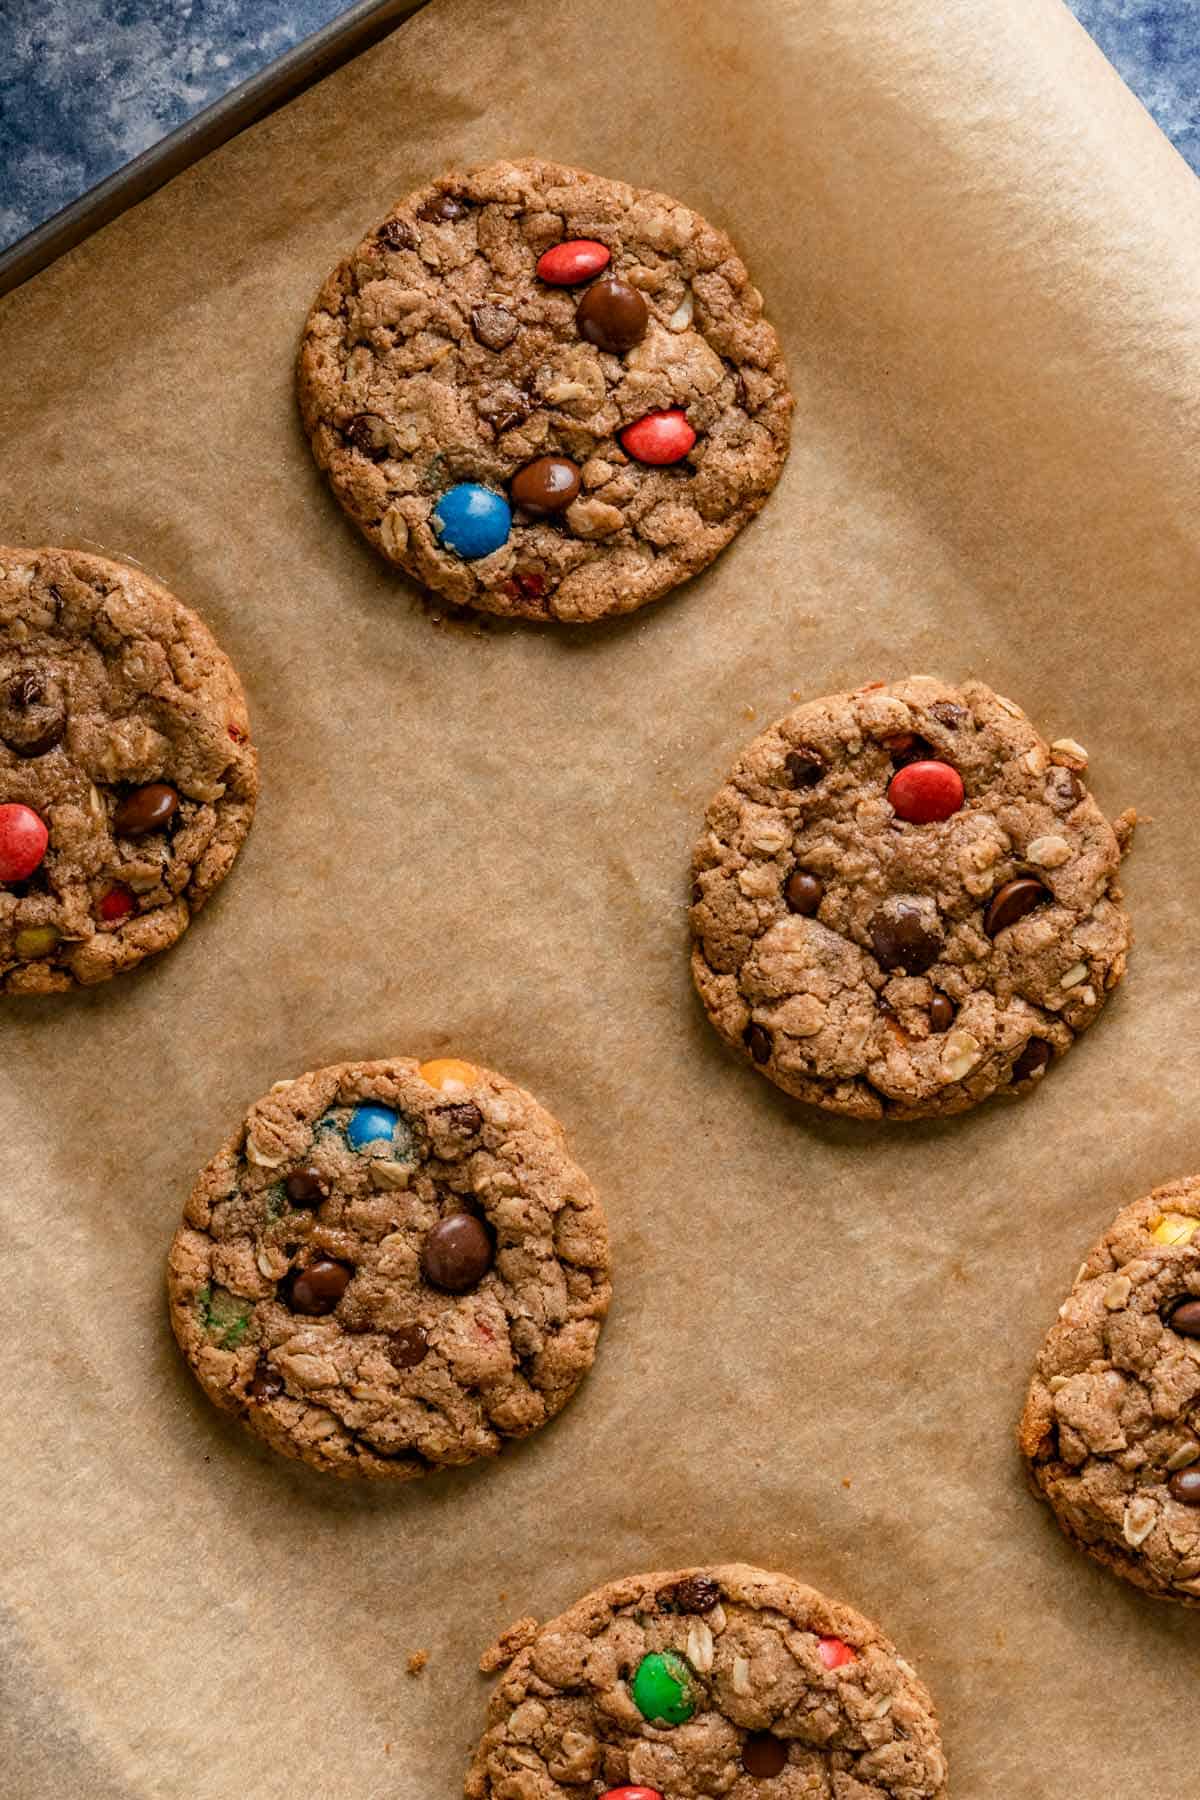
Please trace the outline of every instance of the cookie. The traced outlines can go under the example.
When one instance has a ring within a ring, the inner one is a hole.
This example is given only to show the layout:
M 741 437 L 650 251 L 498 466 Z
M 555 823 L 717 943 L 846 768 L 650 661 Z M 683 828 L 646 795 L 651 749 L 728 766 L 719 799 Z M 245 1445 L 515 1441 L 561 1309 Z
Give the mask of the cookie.
M 728 238 L 693 211 L 664 195 L 539 159 L 454 172 L 404 199 L 327 279 L 306 322 L 298 369 L 299 403 L 315 455 L 343 508 L 383 556 L 453 604 L 540 620 L 590 621 L 640 608 L 706 566 L 763 505 L 786 458 L 793 402 L 778 339 L 763 315 L 762 300 Z
M 1105 1567 L 1156 1596 L 1196 1607 L 1200 1600 L 1200 1177 L 1168 1183 L 1124 1209 L 1088 1255 L 1040 1351 L 1019 1430 L 1019 1441 L 1035 1490 L 1050 1505 L 1069 1540 Z
M 209 1397 L 278 1451 L 340 1476 L 402 1480 L 497 1453 L 506 1439 L 527 1436 L 563 1409 L 591 1365 L 610 1296 L 607 1227 L 590 1182 L 568 1154 L 562 1128 L 530 1095 L 500 1076 L 457 1059 L 397 1060 L 340 1064 L 279 1083 L 251 1108 L 240 1131 L 207 1165 L 193 1191 L 167 1261 L 172 1326 L 189 1365 Z
M 1110 826 L 1083 783 L 1088 754 L 1070 738 L 1047 745 L 1019 707 L 975 681 L 957 688 L 930 677 L 915 677 L 802 704 L 753 741 L 710 805 L 693 861 L 693 978 L 709 1017 L 724 1040 L 786 1093 L 854 1118 L 911 1118 L 961 1112 L 1000 1090 L 1029 1091 L 1094 1019 L 1124 972 L 1131 934 L 1116 878 L 1136 820 L 1131 810 Z
M 797 1800 L 827 1796 L 927 1800 L 946 1794 L 946 1769 L 931 1697 L 914 1672 L 872 1622 L 788 1577 L 737 1564 L 629 1577 L 604 1586 L 543 1627 L 524 1619 L 482 1658 L 484 1670 L 510 1664 L 490 1702 L 488 1728 L 476 1749 L 464 1788 L 471 1800 L 706 1800 Z
M 148 575 L 102 557 L 63 549 L 0 549 L 0 992 L 46 993 L 99 983 L 173 944 L 228 873 L 251 825 L 258 788 L 257 755 L 250 741 L 245 701 L 237 674 L 200 619 Z

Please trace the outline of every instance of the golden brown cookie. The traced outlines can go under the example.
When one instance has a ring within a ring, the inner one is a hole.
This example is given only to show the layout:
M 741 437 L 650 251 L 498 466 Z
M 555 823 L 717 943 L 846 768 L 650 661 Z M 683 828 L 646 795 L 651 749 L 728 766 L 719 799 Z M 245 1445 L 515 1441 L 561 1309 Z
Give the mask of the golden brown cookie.
M 1036 1492 L 1048 1502 L 1068 1539 L 1109 1570 L 1160 1598 L 1200 1606 L 1200 1177 L 1168 1183 L 1124 1209 L 1088 1255 L 1039 1353 L 1018 1436 Z
M 709 807 L 693 865 L 693 975 L 705 1009 L 723 1039 L 786 1092 L 836 1112 L 862 1117 L 912 1118 L 961 1112 L 1001 1089 L 1029 1090 L 1095 1018 L 1124 972 L 1131 936 L 1116 877 L 1135 822 L 1131 811 L 1110 825 L 1083 784 L 1088 753 L 1069 738 L 1048 745 L 1018 706 L 976 681 L 956 687 L 931 677 L 915 677 L 804 703 L 752 742 Z
M 477 1746 L 465 1784 L 466 1800 L 567 1800 L 608 1795 L 611 1800 L 805 1800 L 837 1795 L 849 1800 L 940 1800 L 946 1791 L 946 1765 L 931 1697 L 913 1670 L 873 1623 L 791 1578 L 739 1564 L 638 1575 L 603 1586 L 542 1627 L 525 1618 L 481 1662 L 489 1670 L 510 1663 L 488 1706 L 488 1728 Z
M 0 992 L 43 993 L 101 982 L 174 943 L 229 871 L 250 827 L 258 791 L 258 771 L 241 685 L 229 661 L 198 617 L 143 571 L 70 549 L 0 550 Z
M 299 402 L 316 457 L 344 509 L 383 556 L 453 603 L 526 618 L 589 621 L 639 608 L 706 566 L 763 505 L 786 458 L 793 402 L 780 346 L 744 267 L 727 236 L 675 199 L 551 162 L 534 159 L 452 173 L 406 197 L 327 279 L 307 321 L 299 361 Z
M 569 1155 L 561 1126 L 528 1094 L 500 1076 L 459 1059 L 409 1059 L 342 1064 L 276 1083 L 200 1176 L 170 1250 L 168 1280 L 172 1324 L 189 1365 L 211 1399 L 276 1449 L 336 1475 L 401 1480 L 497 1453 L 506 1439 L 527 1436 L 562 1410 L 591 1366 L 610 1297 L 607 1227 L 590 1182 Z

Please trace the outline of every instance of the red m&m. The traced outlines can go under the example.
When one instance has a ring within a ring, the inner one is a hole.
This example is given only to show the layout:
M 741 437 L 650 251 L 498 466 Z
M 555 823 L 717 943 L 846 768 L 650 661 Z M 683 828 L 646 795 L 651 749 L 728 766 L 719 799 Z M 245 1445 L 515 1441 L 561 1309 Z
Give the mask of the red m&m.
M 32 875 L 44 859 L 48 844 L 48 830 L 42 819 L 28 806 L 18 803 L 0 804 L 0 882 L 20 882 Z
M 658 1790 L 643 1786 L 623 1786 L 609 1790 L 602 1796 L 600 1800 L 663 1800 Z
M 107 922 L 117 922 L 130 915 L 135 908 L 135 899 L 133 893 L 125 884 L 116 883 L 106 891 L 99 903 L 99 913 L 101 918 Z
M 673 464 L 686 456 L 696 442 L 696 434 L 682 409 L 675 408 L 648 413 L 619 434 L 621 444 L 630 456 L 643 463 L 656 466 Z
M 898 770 L 889 784 L 886 796 L 898 817 L 907 822 L 918 823 L 940 822 L 949 818 L 963 807 L 965 797 L 962 779 L 957 770 L 947 763 L 933 760 L 924 760 L 910 763 Z
M 818 1639 L 818 1654 L 825 1667 L 832 1670 L 858 1660 L 856 1652 L 841 1639 L 833 1636 L 826 1636 Z
M 574 239 L 556 244 L 543 253 L 536 265 L 537 275 L 547 284 L 567 286 L 579 284 L 589 280 L 605 268 L 611 259 L 611 253 L 607 246 L 594 240 Z

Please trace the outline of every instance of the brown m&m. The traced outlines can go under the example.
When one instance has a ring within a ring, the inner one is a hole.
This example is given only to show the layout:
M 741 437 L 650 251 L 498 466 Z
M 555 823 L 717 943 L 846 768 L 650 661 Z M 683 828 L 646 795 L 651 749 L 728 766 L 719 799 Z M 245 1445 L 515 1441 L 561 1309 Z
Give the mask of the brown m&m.
M 113 818 L 114 835 L 137 838 L 164 828 L 174 816 L 179 806 L 179 798 L 175 789 L 164 783 L 151 783 L 134 789 L 119 802 Z
M 764 1779 L 773 1778 L 781 1773 L 787 1762 L 787 1745 L 768 1730 L 749 1733 L 743 1744 L 741 1760 L 744 1771 L 753 1778 Z
M 1185 1505 L 1200 1506 L 1200 1469 L 1192 1468 L 1179 1471 L 1172 1476 L 1169 1485 L 1169 1492 L 1174 1499 Z
M 816 913 L 824 894 L 824 886 L 818 877 L 807 871 L 798 869 L 792 872 L 785 884 L 784 895 L 789 910 L 802 916 L 810 916 Z
M 427 1235 L 421 1254 L 422 1272 L 432 1285 L 449 1293 L 463 1293 L 478 1285 L 491 1267 L 494 1259 L 493 1242 L 485 1224 L 476 1215 L 464 1212 L 449 1215 L 438 1222 Z
M 929 1014 L 930 1030 L 939 1034 L 948 1030 L 956 1015 L 956 1008 L 947 995 L 940 993 L 935 993 L 930 1004 Z
M 1200 1299 L 1187 1299 L 1174 1307 L 1167 1317 L 1166 1322 L 1172 1330 L 1188 1338 L 1200 1339 Z
M 631 349 L 644 337 L 649 317 L 646 301 L 637 289 L 616 277 L 605 277 L 587 289 L 577 309 L 576 322 L 582 336 L 603 351 L 619 355 Z
M 395 1367 L 404 1371 L 417 1366 L 428 1356 L 429 1346 L 427 1334 L 419 1324 L 413 1322 L 399 1327 L 390 1334 L 388 1346 L 389 1357 Z
M 291 1287 L 291 1310 L 310 1316 L 322 1316 L 332 1312 L 346 1291 L 351 1279 L 352 1271 L 343 1264 L 328 1258 L 317 1259 L 295 1275 Z
M 578 466 L 568 458 L 547 455 L 528 463 L 515 474 L 510 485 L 510 494 L 514 503 L 535 518 L 546 517 L 564 510 L 578 497 L 582 480 Z
M 1017 878 L 1002 885 L 992 897 L 984 916 L 984 929 L 987 935 L 993 938 L 1025 916 L 1037 906 L 1052 897 L 1049 890 L 1038 880 L 1031 878 Z

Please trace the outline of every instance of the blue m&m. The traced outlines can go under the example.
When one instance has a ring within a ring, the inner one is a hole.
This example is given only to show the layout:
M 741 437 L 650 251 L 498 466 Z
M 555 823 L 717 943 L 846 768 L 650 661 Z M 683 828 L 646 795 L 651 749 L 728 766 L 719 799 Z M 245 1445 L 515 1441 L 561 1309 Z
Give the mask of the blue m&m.
M 399 1120 L 399 1114 L 389 1107 L 375 1104 L 363 1104 L 356 1107 L 351 1115 L 346 1128 L 347 1139 L 352 1148 L 361 1149 L 373 1142 L 384 1140 L 389 1141 L 393 1140 Z
M 432 527 L 442 547 L 467 560 L 477 560 L 499 549 L 508 539 L 511 526 L 511 510 L 507 500 L 500 494 L 477 483 L 461 483 L 448 490 L 438 501 L 431 518 Z

